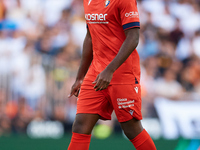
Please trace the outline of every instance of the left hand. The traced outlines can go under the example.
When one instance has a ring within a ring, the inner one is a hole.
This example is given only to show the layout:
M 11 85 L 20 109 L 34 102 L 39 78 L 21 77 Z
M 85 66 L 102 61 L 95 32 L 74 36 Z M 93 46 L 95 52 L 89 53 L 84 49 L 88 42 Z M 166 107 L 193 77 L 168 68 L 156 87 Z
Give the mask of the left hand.
M 94 89 L 97 91 L 102 90 L 107 88 L 111 81 L 113 74 L 112 72 L 106 69 L 102 71 L 97 77 L 93 83 L 94 85 L 95 83 Z

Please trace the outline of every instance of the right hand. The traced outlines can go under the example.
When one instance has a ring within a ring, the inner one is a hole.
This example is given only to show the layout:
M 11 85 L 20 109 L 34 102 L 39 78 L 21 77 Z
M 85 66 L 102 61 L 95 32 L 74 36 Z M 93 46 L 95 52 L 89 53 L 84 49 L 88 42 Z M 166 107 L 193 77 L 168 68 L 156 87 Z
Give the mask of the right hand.
M 77 97 L 78 97 L 80 89 L 82 82 L 82 80 L 79 80 L 75 81 L 75 82 L 72 87 L 71 90 L 70 94 L 67 96 L 70 97 L 73 95 Z

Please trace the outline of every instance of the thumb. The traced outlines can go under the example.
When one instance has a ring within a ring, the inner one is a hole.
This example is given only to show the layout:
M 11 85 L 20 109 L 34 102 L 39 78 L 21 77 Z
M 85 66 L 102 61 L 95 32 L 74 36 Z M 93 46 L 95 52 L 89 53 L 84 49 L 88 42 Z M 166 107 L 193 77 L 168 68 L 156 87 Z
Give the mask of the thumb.
M 69 99 L 73 94 L 71 92 L 68 96 Z
M 98 78 L 94 79 L 96 80 L 92 82 L 92 84 L 96 84 L 99 76 L 96 77 Z
M 73 87 L 69 95 L 68 94 L 68 98 L 69 98 L 74 95 L 75 91 L 75 89 Z

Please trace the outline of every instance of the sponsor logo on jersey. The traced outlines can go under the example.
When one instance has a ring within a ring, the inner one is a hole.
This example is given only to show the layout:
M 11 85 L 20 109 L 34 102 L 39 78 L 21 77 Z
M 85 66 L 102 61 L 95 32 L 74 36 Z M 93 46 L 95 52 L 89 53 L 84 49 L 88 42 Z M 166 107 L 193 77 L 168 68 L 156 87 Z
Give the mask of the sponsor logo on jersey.
M 135 89 L 136 93 L 138 93 L 139 88 L 137 87 L 133 88 Z
M 105 7 L 106 7 L 110 4 L 110 0 L 105 0 Z
M 132 116 L 134 111 L 134 110 L 130 110 L 129 112 Z
M 127 98 L 117 98 L 117 100 L 118 102 L 123 101 L 127 101 Z
M 126 98 L 117 98 L 118 109 L 119 108 L 120 109 L 124 108 L 122 109 L 126 108 L 129 108 L 134 106 L 134 104 L 135 100 L 129 100 Z
M 108 24 L 107 20 L 106 22 L 106 16 L 109 14 L 104 14 L 100 13 L 102 14 L 85 14 L 85 18 L 87 22 L 88 21 L 89 24 Z
M 127 13 L 126 12 L 125 17 L 134 18 L 139 18 L 139 13 L 137 12 L 132 11 L 132 12 Z

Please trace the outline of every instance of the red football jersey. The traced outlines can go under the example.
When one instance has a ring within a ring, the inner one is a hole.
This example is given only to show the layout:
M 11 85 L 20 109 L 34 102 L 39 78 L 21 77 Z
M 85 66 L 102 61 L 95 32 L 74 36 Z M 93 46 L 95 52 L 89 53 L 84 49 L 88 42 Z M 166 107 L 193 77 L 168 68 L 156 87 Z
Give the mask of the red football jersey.
M 118 52 L 126 37 L 124 31 L 125 30 L 136 27 L 140 27 L 139 19 L 139 15 L 137 7 L 137 3 L 136 0 L 84 0 L 85 19 L 92 38 L 93 52 L 93 60 L 88 72 L 84 80 L 87 81 L 93 82 L 98 74 L 105 69 L 108 64 L 114 59 Z M 110 84 L 134 84 L 140 81 L 140 68 L 139 55 L 135 49 L 125 62 L 114 72 L 113 77 Z

